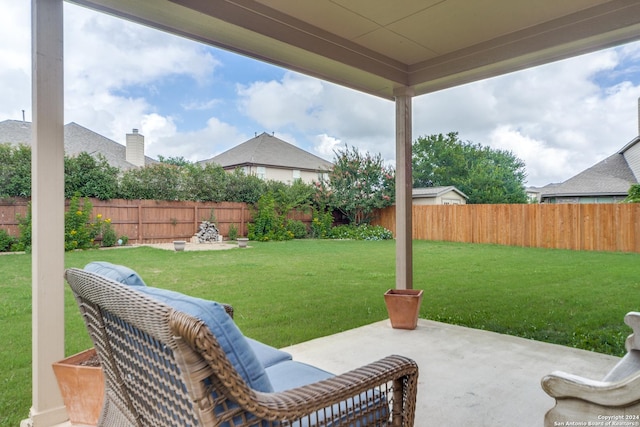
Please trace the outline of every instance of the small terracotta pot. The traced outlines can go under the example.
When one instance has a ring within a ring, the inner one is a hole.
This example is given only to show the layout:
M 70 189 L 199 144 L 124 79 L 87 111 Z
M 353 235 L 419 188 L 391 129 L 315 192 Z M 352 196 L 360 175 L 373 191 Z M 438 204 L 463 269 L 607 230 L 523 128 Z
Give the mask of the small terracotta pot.
M 102 368 L 98 366 L 84 366 L 80 364 L 96 355 L 95 349 L 92 348 L 52 364 L 61 394 L 71 423 L 92 426 L 97 425 L 103 404 L 104 396 L 104 378 Z
M 403 289 L 390 289 L 384 294 L 385 302 L 391 323 L 393 328 L 400 329 L 407 329 L 412 330 L 416 328 L 423 294 L 423 290 Z

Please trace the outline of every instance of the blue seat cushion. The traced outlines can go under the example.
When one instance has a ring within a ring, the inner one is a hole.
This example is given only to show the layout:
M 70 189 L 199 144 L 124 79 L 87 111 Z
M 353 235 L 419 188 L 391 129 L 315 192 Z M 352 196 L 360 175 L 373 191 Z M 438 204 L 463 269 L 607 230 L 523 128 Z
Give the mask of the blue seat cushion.
M 386 397 L 379 389 L 375 388 L 311 414 L 299 421 L 292 422 L 292 427 L 312 427 L 318 425 L 332 426 L 345 424 L 351 412 L 357 414 L 364 410 L 373 410 L 366 421 L 356 422 L 348 425 L 355 427 L 361 427 L 365 425 L 380 425 L 389 417 L 389 410 Z M 276 392 L 291 389 L 334 377 L 333 374 L 310 365 L 295 361 L 284 361 L 267 368 L 266 371 Z M 331 417 L 332 421 L 325 418 Z
M 118 282 L 131 286 L 146 286 L 145 282 L 142 279 L 134 270 L 124 266 L 101 261 L 88 263 L 84 268 L 84 270 L 104 276 Z
M 258 391 L 267 392 L 272 392 L 273 388 L 264 368 L 247 340 L 227 313 L 222 305 L 216 302 L 193 297 L 176 292 L 158 288 L 148 287 L 136 287 L 137 290 L 170 306 L 176 310 L 189 314 L 203 321 L 218 341 L 229 360 L 248 386 Z
M 273 387 L 274 391 L 279 392 L 310 384 L 315 382 L 334 377 L 334 374 L 328 372 L 304 363 L 290 360 L 281 362 L 266 368 L 266 372 Z
M 255 340 L 246 336 L 246 339 L 256 355 L 258 359 L 262 364 L 266 368 L 267 368 L 283 361 L 292 360 L 292 355 L 286 352 L 277 349 L 273 347 Z

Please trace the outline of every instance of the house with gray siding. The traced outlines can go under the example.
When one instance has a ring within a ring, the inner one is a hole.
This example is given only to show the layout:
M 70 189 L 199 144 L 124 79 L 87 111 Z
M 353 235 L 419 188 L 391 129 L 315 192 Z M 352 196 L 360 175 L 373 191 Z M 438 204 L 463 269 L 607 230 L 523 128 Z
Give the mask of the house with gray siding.
M 139 133 L 137 129 L 126 135 L 126 146 L 103 136 L 76 123 L 72 122 L 64 126 L 64 150 L 66 156 L 76 156 L 82 152 L 86 152 L 93 156 L 102 155 L 110 165 L 124 171 L 134 168 L 151 164 L 158 161 L 144 155 L 144 136 Z M 0 123 L 0 144 L 7 143 L 14 145 L 26 145 L 31 146 L 31 122 L 16 120 L 5 120 Z
M 203 165 L 209 163 L 217 164 L 227 171 L 232 171 L 239 168 L 249 175 L 254 175 L 262 179 L 278 181 L 290 184 L 297 179 L 309 184 L 322 178 L 324 174 L 333 168 L 332 163 L 310 153 L 267 133 L 263 132 L 255 137 L 228 150 L 212 158 L 199 162 Z
M 631 186 L 639 183 L 640 171 L 640 135 L 623 147 L 616 153 L 608 157 L 589 168 L 561 183 L 548 185 L 539 189 L 541 202 L 546 203 L 618 203 L 625 199 Z

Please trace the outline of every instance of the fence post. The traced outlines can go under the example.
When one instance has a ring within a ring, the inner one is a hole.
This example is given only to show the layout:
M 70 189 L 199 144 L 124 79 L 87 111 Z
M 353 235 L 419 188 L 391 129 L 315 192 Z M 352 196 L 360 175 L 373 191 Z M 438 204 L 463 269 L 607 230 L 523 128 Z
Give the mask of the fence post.
M 142 244 L 143 243 L 142 236 L 143 238 L 142 231 L 143 224 L 142 215 L 142 204 L 138 204 L 138 237 L 137 235 L 138 244 Z

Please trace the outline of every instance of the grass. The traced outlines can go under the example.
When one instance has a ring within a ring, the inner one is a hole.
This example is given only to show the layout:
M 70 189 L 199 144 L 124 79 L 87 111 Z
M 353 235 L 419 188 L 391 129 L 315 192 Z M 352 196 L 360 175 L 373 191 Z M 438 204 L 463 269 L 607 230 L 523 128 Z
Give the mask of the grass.
M 66 267 L 82 267 L 88 262 L 102 260 L 129 266 L 138 272 L 150 286 L 169 288 L 191 295 L 230 303 L 234 306 L 236 322 L 245 334 L 277 347 L 281 347 L 346 330 L 387 318 L 382 293 L 395 285 L 395 243 L 391 241 L 346 241 L 301 240 L 288 242 L 254 243 L 249 250 L 174 252 L 145 247 L 72 252 L 65 255 Z M 639 303 L 634 297 L 640 289 L 640 254 L 587 252 L 437 242 L 415 241 L 414 246 L 414 287 L 426 290 L 420 317 L 616 355 L 624 354 L 624 340 L 630 331 L 621 321 L 627 312 L 640 310 Z M 31 261 L 30 255 L 9 254 L 0 257 L 0 422 L 0 426 L 14 426 L 28 416 L 31 399 Z M 73 354 L 91 346 L 76 305 L 69 290 L 65 287 L 66 354 Z

